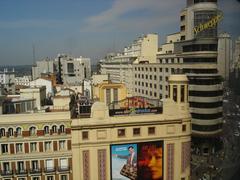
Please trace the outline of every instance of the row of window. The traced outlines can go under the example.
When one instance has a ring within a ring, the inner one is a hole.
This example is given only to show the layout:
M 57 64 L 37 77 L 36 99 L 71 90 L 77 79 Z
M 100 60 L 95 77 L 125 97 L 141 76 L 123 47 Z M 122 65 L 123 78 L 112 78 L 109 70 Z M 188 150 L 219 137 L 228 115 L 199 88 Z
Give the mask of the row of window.
M 187 45 L 183 46 L 183 52 L 187 52 L 202 51 L 217 51 L 217 44 L 194 44 L 190 45 Z
M 9 137 L 14 136 L 21 136 L 22 134 L 22 129 L 21 127 L 17 127 L 15 131 L 14 130 L 13 128 L 7 128 L 9 129 L 1 128 L 0 131 L 0 137 L 9 136 Z M 60 125 L 58 130 L 58 128 L 57 125 L 53 125 L 50 129 L 50 126 L 44 126 L 44 134 L 50 134 L 50 130 L 51 130 L 52 133 L 65 133 L 65 127 L 64 125 Z M 37 131 L 37 128 L 34 126 L 33 126 L 29 128 L 30 135 L 36 135 Z
M 11 149 L 11 151 L 15 151 L 10 153 L 27 153 L 25 148 L 28 148 L 31 153 L 38 152 L 40 152 L 39 143 L 35 142 L 30 142 L 29 145 L 29 147 L 24 146 L 24 143 L 20 143 L 12 144 L 13 145 L 13 149 Z M 58 142 L 58 149 L 57 147 L 53 148 L 53 142 L 51 141 L 47 141 L 42 144 L 44 145 L 43 150 L 46 152 L 56 150 L 66 150 L 67 148 L 66 144 L 66 140 L 61 140 L 59 141 Z M 10 146 L 9 144 L 1 144 L 1 154 L 9 154 L 10 152 Z
M 143 78 L 140 80 L 147 79 L 148 79 L 148 75 L 145 75 L 145 77 L 142 73 L 141 77 L 140 76 L 140 74 L 138 74 L 138 78 L 141 78 Z M 140 85 L 141 83 L 140 81 L 136 82 L 138 81 L 135 81 L 135 85 L 138 85 L 136 84 Z M 162 81 L 163 80 L 163 76 L 159 76 L 159 81 Z M 157 81 L 157 76 L 156 75 L 153 76 L 155 81 L 156 79 Z M 168 76 L 165 76 L 165 81 L 168 81 Z M 149 76 L 150 80 L 152 80 L 152 75 Z M 137 74 L 135 74 L 135 78 L 137 78 Z M 144 87 L 143 83 L 142 81 L 142 87 L 143 85 Z
M 53 159 L 49 159 L 45 160 L 45 168 L 40 168 L 39 162 L 38 160 L 34 160 L 30 162 L 31 168 L 29 169 L 26 168 L 26 162 L 22 161 L 17 161 L 16 164 L 16 169 L 11 168 L 12 163 L 8 162 L 3 162 L 2 164 L 2 168 L 1 175 L 4 176 L 11 176 L 15 174 L 23 177 L 17 179 L 22 180 L 27 180 L 22 176 L 27 176 L 29 172 L 30 173 L 33 180 L 34 177 L 39 178 L 38 176 L 34 176 L 34 174 L 38 174 L 44 171 L 44 172 L 48 173 L 52 172 L 55 173 L 55 171 L 64 172 L 69 171 L 70 169 L 70 167 L 68 165 L 68 159 L 66 158 L 61 158 L 59 161 L 60 166 L 59 166 L 57 170 L 55 166 L 54 168 L 54 161 Z M 60 177 L 61 180 L 66 180 L 68 179 L 68 175 L 64 174 L 61 174 Z M 46 178 L 48 180 L 53 180 L 55 179 L 54 176 L 47 175 Z
M 159 63 L 162 64 L 166 64 L 177 63 L 181 63 L 180 59 L 178 58 L 177 57 L 175 61 L 174 58 L 170 58 L 172 59 L 159 59 Z M 168 51 L 168 53 L 169 53 L 169 52 Z
M 145 83 L 143 82 L 137 81 L 139 82 L 135 81 L 135 85 L 137 86 L 137 85 L 141 87 L 148 87 L 152 88 L 157 89 L 157 84 L 154 84 L 146 82 Z M 159 87 L 160 91 L 161 90 L 163 89 L 163 85 L 160 84 Z M 166 91 L 168 91 L 168 86 L 165 86 Z M 168 77 L 165 77 L 165 80 L 168 81 Z
M 208 120 L 217 119 L 223 117 L 223 113 L 221 112 L 213 114 L 204 114 L 192 113 L 191 112 L 192 118 L 204 120 Z
M 136 72 L 137 71 L 138 71 L 142 73 L 143 71 L 144 73 L 144 69 L 147 73 L 148 70 L 148 68 L 151 73 L 153 68 L 154 72 L 157 72 L 158 69 L 159 72 L 163 72 L 164 68 L 159 68 L 153 67 L 155 68 L 149 67 L 144 67 L 146 68 L 142 67 L 136 67 L 134 68 Z M 175 72 L 180 70 L 178 69 L 171 68 L 171 72 Z M 165 72 L 169 72 L 170 70 L 170 68 L 165 68 Z M 159 62 L 162 63 L 164 62 L 163 59 L 159 59 Z M 171 63 L 170 59 L 165 61 L 168 63 Z
M 62 174 L 61 173 L 60 178 L 59 180 L 69 180 L 68 175 L 64 174 Z M 58 179 L 54 177 L 56 176 L 48 175 L 45 177 L 45 179 L 46 180 L 53 180 Z M 31 180 L 41 180 L 42 179 L 43 180 L 44 178 L 42 178 L 39 176 L 32 176 L 31 174 Z M 17 180 L 29 180 L 29 178 L 24 177 L 21 177 L 17 178 Z M 13 178 L 5 178 L 2 180 L 13 180 Z
M 117 130 L 117 136 L 120 137 L 126 137 L 126 130 L 125 128 L 121 128 Z M 133 128 L 132 131 L 132 135 L 135 136 L 140 136 L 141 134 L 141 128 L 137 127 L 135 128 Z M 152 126 L 153 127 L 148 127 L 148 135 L 156 135 L 156 127 Z M 82 131 L 82 140 L 89 140 L 89 131 Z M 183 124 L 182 127 L 182 131 L 185 132 L 186 130 L 186 124 Z
M 218 73 L 218 70 L 216 69 L 183 69 L 183 73 L 198 74 L 214 74 Z
M 148 127 L 148 135 L 155 135 L 156 131 L 156 128 L 154 127 Z M 133 128 L 133 136 L 140 136 L 141 130 L 140 128 Z M 89 132 L 87 131 L 83 131 L 82 134 L 82 139 L 84 140 L 88 140 L 89 138 Z M 118 132 L 118 137 L 123 137 L 127 134 L 125 134 L 125 129 L 118 129 L 117 134 Z
M 194 0 L 194 4 L 205 2 L 212 2 L 216 3 L 218 1 L 216 0 Z
M 184 58 L 183 61 L 185 63 L 217 63 L 217 58 L 207 58 L 203 57 L 201 58 Z
M 222 101 L 220 102 L 212 102 L 208 103 L 200 102 L 189 102 L 190 107 L 199 108 L 213 108 L 222 107 L 223 103 Z
M 223 91 L 221 90 L 219 91 L 189 91 L 189 96 L 204 97 L 211 97 L 222 96 L 223 95 Z
M 201 131 L 205 132 L 212 131 L 216 131 L 222 129 L 222 124 L 210 125 L 202 125 L 192 124 L 192 130 Z
M 163 96 L 160 92 L 159 97 L 157 97 L 157 93 L 155 92 L 149 91 L 149 94 L 147 90 L 146 91 L 142 89 L 143 90 L 135 88 L 135 92 L 140 94 L 141 95 L 145 95 L 143 94 L 147 95 L 152 96 L 155 98 L 157 98 L 162 99 L 163 97 Z M 165 95 L 165 98 L 168 98 L 168 95 Z
M 66 158 L 60 158 L 58 163 L 59 165 L 59 170 L 69 170 L 68 159 Z M 24 161 L 16 161 L 16 166 L 14 166 L 18 172 L 22 172 L 26 171 L 27 167 L 26 166 L 26 162 Z M 2 165 L 2 171 L 7 172 L 11 172 L 9 171 L 13 170 L 13 166 L 12 168 L 14 162 L 10 163 L 11 162 L 2 162 L 1 167 Z M 45 162 L 45 168 L 43 169 L 50 170 L 55 170 L 54 161 L 53 159 L 46 159 Z M 32 160 L 30 163 L 31 168 L 30 166 L 31 171 L 35 171 L 40 170 L 40 161 L 38 160 Z
M 146 90 L 143 90 L 142 88 L 142 90 L 135 88 L 135 92 L 138 93 L 136 92 L 144 94 L 144 91 L 146 95 L 148 95 L 152 96 L 157 97 L 157 93 L 155 92 L 150 91 Z M 149 93 L 148 94 L 148 92 L 149 92 Z
M 212 78 L 208 79 L 204 78 L 205 79 L 195 78 L 189 78 L 189 84 L 196 85 L 214 85 L 221 84 L 222 80 L 221 79 L 217 77 L 218 78 Z

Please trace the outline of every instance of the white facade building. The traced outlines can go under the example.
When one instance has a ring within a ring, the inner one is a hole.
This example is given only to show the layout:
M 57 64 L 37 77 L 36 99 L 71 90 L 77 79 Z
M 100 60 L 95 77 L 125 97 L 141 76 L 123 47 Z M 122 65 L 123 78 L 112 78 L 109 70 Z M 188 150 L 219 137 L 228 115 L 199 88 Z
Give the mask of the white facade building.
M 234 52 L 234 56 L 233 59 L 234 57 L 233 63 L 231 67 L 231 71 L 234 71 L 234 69 L 240 69 L 240 37 L 238 37 L 238 38 L 235 42 Z
M 95 74 L 97 75 L 92 75 L 91 80 L 92 80 L 92 84 L 95 85 L 102 83 L 104 81 L 108 80 L 109 76 L 105 74 Z
M 15 73 L 14 68 L 12 71 L 8 71 L 7 67 L 6 69 L 5 67 L 4 71 L 0 71 L 0 83 L 2 86 L 5 92 L 5 93 L 10 94 L 15 94 Z
M 82 57 L 74 58 L 64 54 L 60 54 L 56 60 L 55 61 L 56 65 L 57 63 L 57 72 L 58 70 L 57 80 L 59 84 L 70 85 L 81 85 L 84 79 L 90 79 L 91 75 L 91 62 L 90 58 L 86 58 Z
M 233 59 L 232 45 L 232 41 L 230 35 L 227 33 L 223 33 L 218 36 L 218 71 L 221 76 L 222 76 L 225 81 L 229 81 L 229 77 L 230 69 Z
M 149 63 L 133 64 L 134 84 L 133 86 L 134 90 L 133 96 L 142 96 L 147 97 L 153 99 L 159 99 L 168 98 L 169 94 L 169 88 L 168 79 L 171 74 L 177 74 L 182 73 L 183 65 L 183 59 L 180 55 L 175 53 L 175 43 L 180 41 L 180 33 L 176 33 L 166 36 L 166 43 L 162 44 L 159 49 L 157 53 L 157 58 L 156 63 Z
M 32 76 L 25 76 L 21 77 L 15 77 L 15 84 L 17 85 L 30 86 L 30 81 L 32 80 Z
M 48 58 L 45 59 L 41 61 L 37 61 L 35 66 L 32 67 L 32 79 L 34 80 L 38 78 L 40 78 L 42 73 L 54 73 L 55 71 L 55 66 L 54 61 Z
M 162 44 L 160 47 L 158 52 L 156 53 L 159 54 L 170 54 L 174 53 L 174 42 L 179 42 L 180 40 L 180 33 L 178 32 L 176 33 L 175 33 L 167 35 L 166 39 L 166 43 Z
M 40 78 L 37 79 L 30 82 L 30 87 L 40 87 L 45 86 L 46 88 L 46 97 L 49 97 L 50 95 L 54 95 L 53 89 L 52 82 L 48 80 Z
M 42 87 L 33 87 L 24 89 L 20 89 L 20 97 L 24 99 L 24 98 L 27 99 L 35 99 L 36 106 L 37 110 L 41 110 L 45 103 L 46 97 L 46 87 L 44 86 L 40 86 Z
M 110 76 L 110 80 L 115 83 L 124 83 L 126 84 L 129 95 L 133 95 L 133 65 L 134 63 L 138 63 L 147 62 L 152 63 L 156 62 L 156 54 L 158 50 L 158 35 L 156 34 L 148 34 L 141 37 L 140 37 L 136 40 L 129 46 L 124 48 L 123 52 L 116 55 L 107 56 L 107 58 L 101 61 L 101 74 L 109 74 Z

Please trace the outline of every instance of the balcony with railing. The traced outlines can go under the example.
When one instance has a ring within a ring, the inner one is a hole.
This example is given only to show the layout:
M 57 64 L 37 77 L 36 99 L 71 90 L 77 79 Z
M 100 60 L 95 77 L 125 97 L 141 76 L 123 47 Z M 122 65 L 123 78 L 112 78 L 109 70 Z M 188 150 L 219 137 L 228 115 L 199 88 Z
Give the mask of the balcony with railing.
M 17 174 L 15 175 L 24 175 L 28 173 L 29 172 L 25 169 L 17 169 L 15 173 Z
M 47 173 L 52 173 L 56 171 L 56 168 L 54 167 L 48 167 L 44 169 L 44 172 Z
M 1 176 L 9 176 L 13 175 L 13 170 L 1 170 Z
M 59 168 L 58 166 L 58 171 L 61 172 L 66 172 L 70 171 L 70 166 L 60 166 Z
M 42 169 L 40 168 L 32 168 L 34 169 L 30 169 L 30 174 L 41 174 L 42 173 Z

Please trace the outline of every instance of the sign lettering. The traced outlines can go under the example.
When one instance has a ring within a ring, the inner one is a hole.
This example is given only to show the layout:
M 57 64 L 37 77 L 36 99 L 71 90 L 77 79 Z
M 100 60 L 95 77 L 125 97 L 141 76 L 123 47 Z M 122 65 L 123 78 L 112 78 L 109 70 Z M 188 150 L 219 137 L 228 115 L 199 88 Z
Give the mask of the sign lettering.
M 218 14 L 218 15 L 213 17 L 213 18 L 206 22 L 207 23 L 200 24 L 192 29 L 194 30 L 194 34 L 197 34 L 207 29 L 209 29 L 215 27 L 223 18 L 223 14 L 221 13 L 222 14 Z

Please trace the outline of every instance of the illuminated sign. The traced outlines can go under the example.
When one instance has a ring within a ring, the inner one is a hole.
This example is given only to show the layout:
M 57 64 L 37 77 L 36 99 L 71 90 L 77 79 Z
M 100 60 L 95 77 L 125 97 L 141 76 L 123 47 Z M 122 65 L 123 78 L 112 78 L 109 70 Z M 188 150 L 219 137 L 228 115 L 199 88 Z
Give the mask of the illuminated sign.
M 221 14 L 219 14 L 215 16 L 211 19 L 205 23 L 199 24 L 198 26 L 194 27 L 194 34 L 197 34 L 207 29 L 213 28 L 214 27 L 222 20 L 223 16 L 222 12 Z
M 110 104 L 109 107 L 109 114 L 110 116 L 125 115 L 145 114 L 150 113 L 158 114 L 162 113 L 162 103 L 160 100 L 154 99 L 150 99 L 143 97 L 131 97 L 120 101 L 116 101 Z

